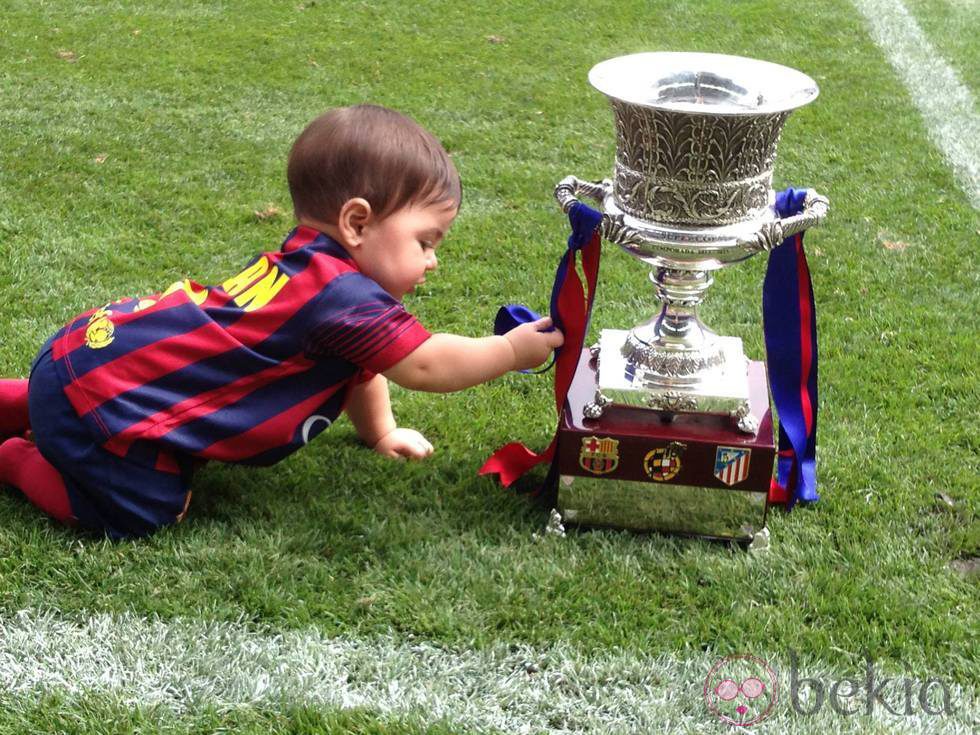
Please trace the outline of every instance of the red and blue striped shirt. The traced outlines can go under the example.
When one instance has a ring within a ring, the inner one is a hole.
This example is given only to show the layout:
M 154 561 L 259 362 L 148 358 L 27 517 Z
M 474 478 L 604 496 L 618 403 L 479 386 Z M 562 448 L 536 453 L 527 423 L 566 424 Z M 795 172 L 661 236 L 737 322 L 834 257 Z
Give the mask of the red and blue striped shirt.
M 286 239 L 279 250 L 258 255 L 241 273 L 213 287 L 184 280 L 151 297 L 123 299 L 78 316 L 55 335 L 53 357 L 68 400 L 102 446 L 120 456 L 146 457 L 146 446 L 155 448 L 150 460 L 161 470 L 178 472 L 178 456 L 262 465 L 275 464 L 331 424 L 341 412 L 349 387 L 398 363 L 429 337 L 429 332 L 376 282 L 363 275 L 341 245 L 314 229 L 299 226 Z

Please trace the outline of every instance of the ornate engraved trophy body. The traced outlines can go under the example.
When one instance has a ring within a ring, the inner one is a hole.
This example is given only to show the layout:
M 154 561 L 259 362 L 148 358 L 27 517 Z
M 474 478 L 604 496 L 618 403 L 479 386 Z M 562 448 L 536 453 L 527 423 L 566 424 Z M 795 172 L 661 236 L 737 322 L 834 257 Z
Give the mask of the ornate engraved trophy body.
M 560 477 L 556 504 L 567 522 L 660 530 L 748 541 L 764 530 L 775 451 L 765 363 L 746 360 L 739 337 L 718 336 L 701 322 L 697 313 L 716 271 L 778 246 L 784 239 L 819 223 L 828 211 L 827 199 L 809 190 L 801 214 L 782 219 L 775 210 L 772 174 L 779 135 L 791 111 L 816 99 L 818 86 L 805 74 L 773 63 L 725 55 L 671 52 L 634 54 L 598 63 L 589 74 L 590 83 L 609 98 L 615 117 L 617 144 L 614 179 L 591 183 L 569 176 L 559 183 L 554 194 L 565 212 L 583 195 L 601 203 L 601 236 L 652 267 L 650 278 L 662 306 L 655 317 L 629 330 L 603 329 L 598 344 L 582 354 L 559 426 L 558 459 Z

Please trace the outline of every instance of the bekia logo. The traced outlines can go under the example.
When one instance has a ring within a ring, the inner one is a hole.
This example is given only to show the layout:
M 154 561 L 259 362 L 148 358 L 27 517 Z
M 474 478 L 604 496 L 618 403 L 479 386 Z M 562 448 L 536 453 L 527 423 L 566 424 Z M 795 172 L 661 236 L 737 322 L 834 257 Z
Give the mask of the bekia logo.
M 931 678 L 924 681 L 909 678 L 883 677 L 875 669 L 874 661 L 869 655 L 865 655 L 865 668 L 862 677 L 827 680 L 817 677 L 805 677 L 800 675 L 797 653 L 790 650 L 790 703 L 795 712 L 802 715 L 814 715 L 827 704 L 839 715 L 848 716 L 856 714 L 872 715 L 879 708 L 897 716 L 909 716 L 922 714 L 936 716 L 947 715 L 953 713 L 951 689 L 944 680 Z
M 707 706 L 721 721 L 738 726 L 754 725 L 766 719 L 774 709 L 778 695 L 778 680 L 776 674 L 764 660 L 750 655 L 734 655 L 723 658 L 714 665 L 705 680 L 703 694 Z
M 797 652 L 790 651 L 789 691 L 788 705 L 797 715 L 814 716 L 826 706 L 838 715 L 847 716 L 858 714 L 873 716 L 877 708 L 894 715 L 948 715 L 953 712 L 951 688 L 942 680 L 933 677 L 923 681 L 908 678 L 882 677 L 875 669 L 874 661 L 866 655 L 863 677 L 832 679 L 801 675 Z M 723 722 L 738 726 L 754 725 L 769 717 L 774 710 L 779 692 L 778 678 L 774 669 L 761 658 L 745 654 L 723 658 L 714 665 L 705 680 L 703 694 L 708 709 Z

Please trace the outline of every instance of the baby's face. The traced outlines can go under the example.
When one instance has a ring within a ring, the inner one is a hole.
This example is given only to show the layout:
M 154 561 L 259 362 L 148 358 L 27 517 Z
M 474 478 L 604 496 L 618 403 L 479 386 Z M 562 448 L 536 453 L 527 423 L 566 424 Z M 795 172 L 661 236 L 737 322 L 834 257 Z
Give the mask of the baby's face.
M 418 285 L 424 283 L 426 274 L 437 267 L 436 250 L 454 220 L 458 210 L 455 202 L 445 201 L 427 204 L 413 204 L 398 210 L 381 220 L 371 220 L 364 227 L 360 245 L 353 254 L 360 270 L 378 283 L 395 298 L 400 300 Z

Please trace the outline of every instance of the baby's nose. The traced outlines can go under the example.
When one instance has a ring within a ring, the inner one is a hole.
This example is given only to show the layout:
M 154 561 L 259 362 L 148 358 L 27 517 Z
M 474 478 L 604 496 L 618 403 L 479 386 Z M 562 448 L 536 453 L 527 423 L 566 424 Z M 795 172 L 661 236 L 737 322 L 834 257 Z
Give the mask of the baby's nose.
M 433 270 L 437 268 L 438 264 L 438 260 L 435 252 L 430 250 L 428 254 L 428 260 L 426 266 L 428 270 Z

